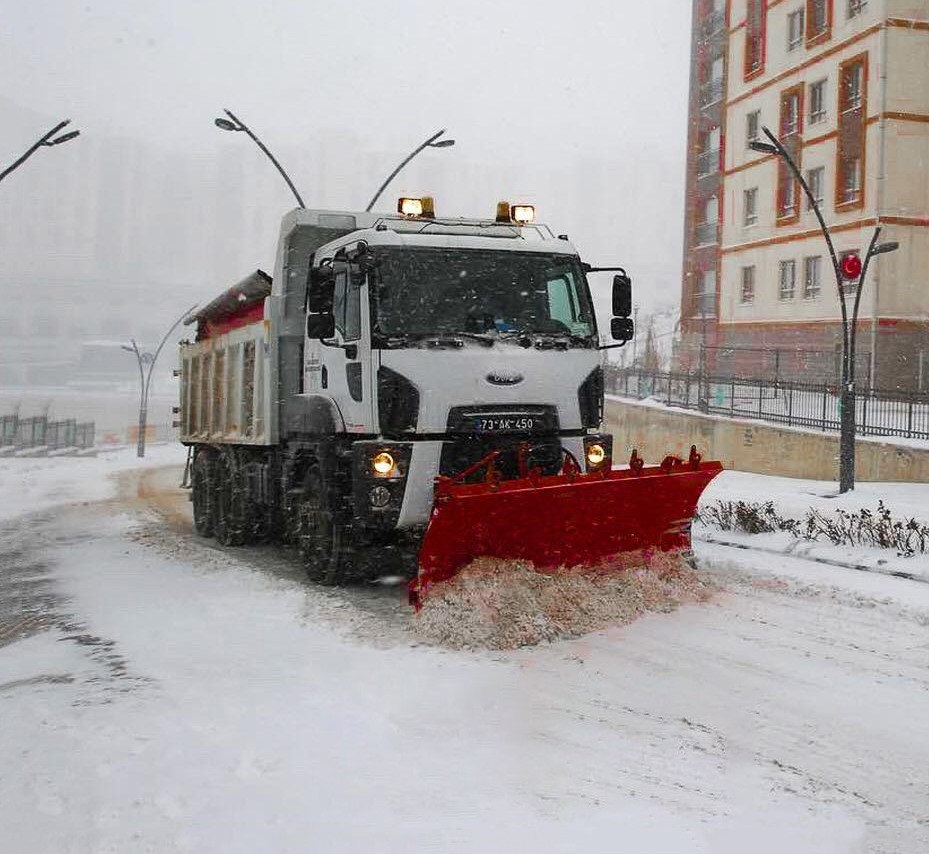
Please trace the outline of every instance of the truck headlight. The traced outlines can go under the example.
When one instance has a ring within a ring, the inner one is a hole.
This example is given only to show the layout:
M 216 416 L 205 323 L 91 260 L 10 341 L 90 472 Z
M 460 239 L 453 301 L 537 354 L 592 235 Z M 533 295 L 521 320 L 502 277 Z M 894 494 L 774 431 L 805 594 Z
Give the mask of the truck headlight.
M 612 466 L 612 436 L 601 434 L 584 436 L 584 453 L 587 472 L 609 470 Z
M 374 456 L 372 460 L 372 468 L 376 474 L 384 477 L 388 476 L 394 471 L 396 464 L 393 456 L 389 452 L 383 451 Z
M 598 467 L 603 463 L 607 456 L 605 448 L 600 443 L 595 443 L 588 446 L 586 450 L 586 457 L 587 461 L 591 466 Z

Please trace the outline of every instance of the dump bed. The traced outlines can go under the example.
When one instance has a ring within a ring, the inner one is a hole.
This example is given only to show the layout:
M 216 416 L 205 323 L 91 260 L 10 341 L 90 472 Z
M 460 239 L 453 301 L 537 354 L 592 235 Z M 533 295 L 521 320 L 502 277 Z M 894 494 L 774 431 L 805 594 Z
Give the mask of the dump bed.
M 181 370 L 180 439 L 186 443 L 223 443 L 267 445 L 272 443 L 270 428 L 271 420 L 273 362 L 277 349 L 271 346 L 271 321 L 265 319 L 265 302 L 271 291 L 271 278 L 259 269 L 219 296 L 186 322 L 196 325 L 196 340 L 182 343 L 180 349 Z

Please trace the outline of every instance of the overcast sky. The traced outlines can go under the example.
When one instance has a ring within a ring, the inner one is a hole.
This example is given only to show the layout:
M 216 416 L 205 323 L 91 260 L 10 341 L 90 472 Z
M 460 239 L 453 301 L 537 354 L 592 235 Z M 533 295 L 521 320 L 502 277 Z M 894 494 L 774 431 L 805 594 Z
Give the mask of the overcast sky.
M 559 231 L 559 211 L 547 208 L 545 173 L 568 169 L 579 158 L 615 179 L 608 212 L 627 239 L 631 267 L 644 268 L 648 282 L 675 298 L 679 275 L 689 50 L 690 3 L 683 0 L 553 2 L 549 0 L 446 2 L 364 0 L 337 3 L 330 0 L 107 0 L 5 0 L 0 36 L 0 73 L 6 98 L 50 118 L 71 117 L 83 133 L 146 139 L 155 145 L 205 156 L 221 145 L 249 145 L 243 137 L 222 136 L 210 123 L 223 105 L 234 109 L 277 151 L 310 144 L 323 129 L 345 130 L 385 157 L 385 174 L 407 150 L 433 131 L 446 126 L 457 146 L 429 156 L 443 159 L 445 192 L 455 196 L 454 163 L 507 164 L 515 186 L 524 186 Z M 10 162 L 29 141 L 0 134 L 0 163 Z M 460 198 L 440 202 L 441 213 L 475 215 L 482 211 L 456 209 L 470 197 L 462 185 Z M 584 222 L 569 222 L 572 238 L 583 245 Z M 601 235 L 594 241 L 599 256 L 609 251 Z M 308 187 L 310 207 L 333 204 L 316 200 Z M 488 188 L 488 214 L 497 196 Z M 599 188 L 576 186 L 580 196 Z M 290 204 L 284 194 L 278 216 Z

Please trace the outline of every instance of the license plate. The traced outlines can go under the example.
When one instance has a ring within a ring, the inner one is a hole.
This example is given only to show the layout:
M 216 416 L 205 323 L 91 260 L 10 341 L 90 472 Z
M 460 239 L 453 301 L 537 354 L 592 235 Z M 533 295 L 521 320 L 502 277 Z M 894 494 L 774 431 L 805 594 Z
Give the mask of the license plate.
M 478 433 L 515 433 L 532 432 L 543 427 L 543 419 L 530 415 L 483 415 L 473 417 L 473 430 Z

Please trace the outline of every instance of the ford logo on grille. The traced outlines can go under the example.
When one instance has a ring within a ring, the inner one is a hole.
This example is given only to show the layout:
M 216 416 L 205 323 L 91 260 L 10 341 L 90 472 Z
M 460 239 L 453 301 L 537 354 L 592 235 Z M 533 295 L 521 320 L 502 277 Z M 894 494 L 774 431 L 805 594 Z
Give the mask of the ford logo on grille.
M 490 384 L 502 386 L 508 386 L 517 384 L 523 381 L 523 374 L 507 372 L 491 372 L 485 378 Z

